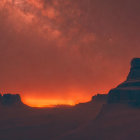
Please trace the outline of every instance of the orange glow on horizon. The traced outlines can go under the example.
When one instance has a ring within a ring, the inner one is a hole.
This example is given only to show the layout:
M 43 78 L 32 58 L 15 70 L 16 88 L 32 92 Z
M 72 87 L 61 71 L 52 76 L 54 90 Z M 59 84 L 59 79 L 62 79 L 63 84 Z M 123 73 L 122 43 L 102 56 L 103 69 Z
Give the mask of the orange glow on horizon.
M 61 94 L 58 93 L 56 94 L 49 94 L 42 92 L 37 93 L 31 92 L 30 93 L 28 92 L 21 93 L 21 99 L 23 103 L 31 107 L 48 107 L 65 106 L 73 106 L 77 104 L 86 102 L 90 101 L 93 95 L 96 95 L 94 94 L 88 94 L 86 97 L 85 95 L 82 91 L 80 92 L 77 91 L 77 92 L 68 93 L 64 96 L 65 95 L 57 96 Z M 47 96 L 42 96 L 44 95 L 49 95 Z
M 63 105 L 74 106 L 76 103 L 74 101 L 70 100 L 64 100 L 50 99 L 43 99 L 31 98 L 27 98 L 23 100 L 24 104 L 25 104 L 31 107 L 54 107 L 58 105 Z

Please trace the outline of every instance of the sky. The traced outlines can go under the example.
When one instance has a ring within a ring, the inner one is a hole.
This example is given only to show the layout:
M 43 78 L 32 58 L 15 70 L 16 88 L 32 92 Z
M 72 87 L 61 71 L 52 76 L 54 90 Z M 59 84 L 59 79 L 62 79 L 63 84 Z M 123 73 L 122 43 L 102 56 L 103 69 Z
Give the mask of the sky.
M 73 104 L 90 100 L 92 96 L 98 93 L 108 93 L 109 90 L 125 80 L 130 68 L 130 62 L 133 57 L 140 57 L 140 1 L 138 0 L 73 0 L 1 0 L 0 3 L 0 86 L 0 92 L 3 93 L 7 92 L 12 93 L 20 93 L 24 102 L 32 106 L 39 106 L 57 104 Z

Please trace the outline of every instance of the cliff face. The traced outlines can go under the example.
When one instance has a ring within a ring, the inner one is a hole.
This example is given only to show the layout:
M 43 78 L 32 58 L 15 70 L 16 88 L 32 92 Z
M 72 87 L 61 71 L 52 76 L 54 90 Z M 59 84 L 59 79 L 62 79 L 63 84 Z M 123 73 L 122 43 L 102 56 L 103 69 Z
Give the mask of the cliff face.
M 126 80 L 126 81 L 119 85 L 114 89 L 111 90 L 108 95 L 108 103 L 133 103 L 140 104 L 140 58 L 134 58 L 131 62 L 131 66 L 130 71 Z
M 24 104 L 22 102 L 19 94 L 7 94 L 1 95 L 0 93 L 0 104 L 6 106 L 17 105 L 19 105 Z

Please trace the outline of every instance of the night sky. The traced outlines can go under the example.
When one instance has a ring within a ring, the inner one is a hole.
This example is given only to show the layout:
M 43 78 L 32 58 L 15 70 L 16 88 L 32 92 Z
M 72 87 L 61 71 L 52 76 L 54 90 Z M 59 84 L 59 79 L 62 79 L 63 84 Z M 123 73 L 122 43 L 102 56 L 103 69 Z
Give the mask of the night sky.
M 73 104 L 90 100 L 91 96 L 97 93 L 107 93 L 109 90 L 125 80 L 130 67 L 130 60 L 134 57 L 140 57 L 140 0 L 0 0 L 0 91 L 3 93 L 7 92 L 14 93 L 20 93 L 24 102 L 32 106 L 40 106 L 54 104 Z

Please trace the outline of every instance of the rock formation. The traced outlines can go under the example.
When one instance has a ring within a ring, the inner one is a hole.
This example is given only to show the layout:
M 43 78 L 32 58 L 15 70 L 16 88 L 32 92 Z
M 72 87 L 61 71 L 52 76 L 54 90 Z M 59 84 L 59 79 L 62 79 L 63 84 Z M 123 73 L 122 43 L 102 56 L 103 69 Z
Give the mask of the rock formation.
M 22 102 L 19 94 L 11 94 L 7 93 L 9 94 L 5 94 L 1 95 L 0 93 L 0 104 L 4 106 L 18 105 L 22 105 L 23 103 Z
M 134 58 L 131 62 L 131 67 L 130 72 L 127 78 L 127 81 L 132 80 L 140 80 L 140 58 Z
M 131 62 L 131 68 L 127 78 L 126 81 L 121 84 L 115 88 L 110 91 L 108 95 L 108 103 L 133 103 L 140 104 L 140 58 L 134 58 Z
M 109 94 L 98 94 L 92 97 L 92 101 L 107 101 L 108 95 Z

